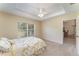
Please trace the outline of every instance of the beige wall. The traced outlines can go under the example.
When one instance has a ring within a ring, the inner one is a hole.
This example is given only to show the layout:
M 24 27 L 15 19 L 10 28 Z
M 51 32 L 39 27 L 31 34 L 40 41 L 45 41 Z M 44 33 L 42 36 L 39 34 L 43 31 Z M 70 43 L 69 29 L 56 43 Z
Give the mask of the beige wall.
M 35 36 L 40 38 L 47 39 L 47 40 L 59 43 L 61 43 L 62 45 L 63 41 L 63 21 L 69 20 L 76 19 L 76 18 L 78 14 L 76 13 L 72 13 L 66 14 L 59 16 L 58 16 L 51 18 L 48 20 L 42 21 L 44 22 L 34 20 L 27 18 L 22 17 L 14 15 L 8 13 L 0 12 L 0 37 L 1 37 L 16 38 L 22 34 L 21 32 L 18 32 L 17 26 L 17 22 L 24 22 L 28 23 L 35 24 Z
M 63 28 L 63 24 L 62 21 L 64 20 L 59 17 L 54 17 L 56 18 L 52 18 L 48 20 L 47 20 L 42 23 L 43 27 L 42 26 L 43 30 L 43 38 L 50 41 L 56 42 L 62 44 L 63 42 L 62 43 L 63 37 L 63 31 L 62 26 Z
M 79 54 L 79 15 L 76 19 L 76 45 L 78 56 Z
M 43 39 L 44 39 L 55 42 L 62 44 L 63 44 L 63 21 L 72 20 L 72 19 L 76 19 L 77 15 L 77 13 L 68 13 L 70 14 L 66 14 L 59 16 L 58 16 L 51 18 L 48 20 L 42 22 L 42 26 L 43 34 Z
M 41 37 L 41 22 L 39 21 L 34 20 L 27 18 L 22 17 L 14 15 L 8 13 L 0 12 L 0 37 L 4 37 L 13 38 L 17 38 L 18 37 L 23 33 L 19 32 L 18 33 L 17 22 L 24 22 L 32 24 L 35 24 L 35 36 L 42 38 Z

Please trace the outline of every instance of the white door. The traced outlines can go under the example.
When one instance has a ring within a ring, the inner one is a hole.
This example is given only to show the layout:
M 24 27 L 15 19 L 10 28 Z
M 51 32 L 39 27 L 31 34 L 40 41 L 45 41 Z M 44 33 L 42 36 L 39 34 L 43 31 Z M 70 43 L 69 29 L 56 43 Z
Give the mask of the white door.
M 76 20 L 76 44 L 77 52 L 79 55 L 79 17 L 77 17 Z

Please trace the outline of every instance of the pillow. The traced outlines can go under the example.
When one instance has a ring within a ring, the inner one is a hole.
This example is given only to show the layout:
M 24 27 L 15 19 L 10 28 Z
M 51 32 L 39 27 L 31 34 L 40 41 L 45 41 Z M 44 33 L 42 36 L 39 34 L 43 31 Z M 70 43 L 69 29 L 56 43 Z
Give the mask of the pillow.
M 0 50 L 6 50 L 10 48 L 10 43 L 7 38 L 1 38 L 0 43 Z

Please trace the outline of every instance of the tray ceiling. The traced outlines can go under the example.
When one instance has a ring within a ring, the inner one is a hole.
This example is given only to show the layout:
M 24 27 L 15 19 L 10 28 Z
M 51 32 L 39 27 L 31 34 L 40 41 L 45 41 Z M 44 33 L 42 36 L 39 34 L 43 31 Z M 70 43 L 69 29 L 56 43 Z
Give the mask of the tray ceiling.
M 3 11 L 17 15 L 27 17 L 38 20 L 43 20 L 48 19 L 52 17 L 64 14 L 68 12 L 74 12 L 79 10 L 79 4 L 75 4 L 63 3 L 2 3 L 4 4 L 0 4 L 0 10 Z M 42 13 L 44 14 L 43 17 L 40 17 L 39 14 L 41 14 Z M 76 8 L 76 6 L 77 6 L 77 7 Z M 40 13 L 40 12 L 41 12 L 41 13 Z

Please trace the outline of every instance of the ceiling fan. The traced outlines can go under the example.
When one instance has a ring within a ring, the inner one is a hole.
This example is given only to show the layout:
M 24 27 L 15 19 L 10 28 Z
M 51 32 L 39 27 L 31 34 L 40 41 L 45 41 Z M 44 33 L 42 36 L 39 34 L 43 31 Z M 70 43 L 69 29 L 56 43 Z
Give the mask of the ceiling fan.
M 44 8 L 41 8 L 40 7 L 39 12 L 38 16 L 42 18 L 43 17 L 47 14 L 46 10 Z

